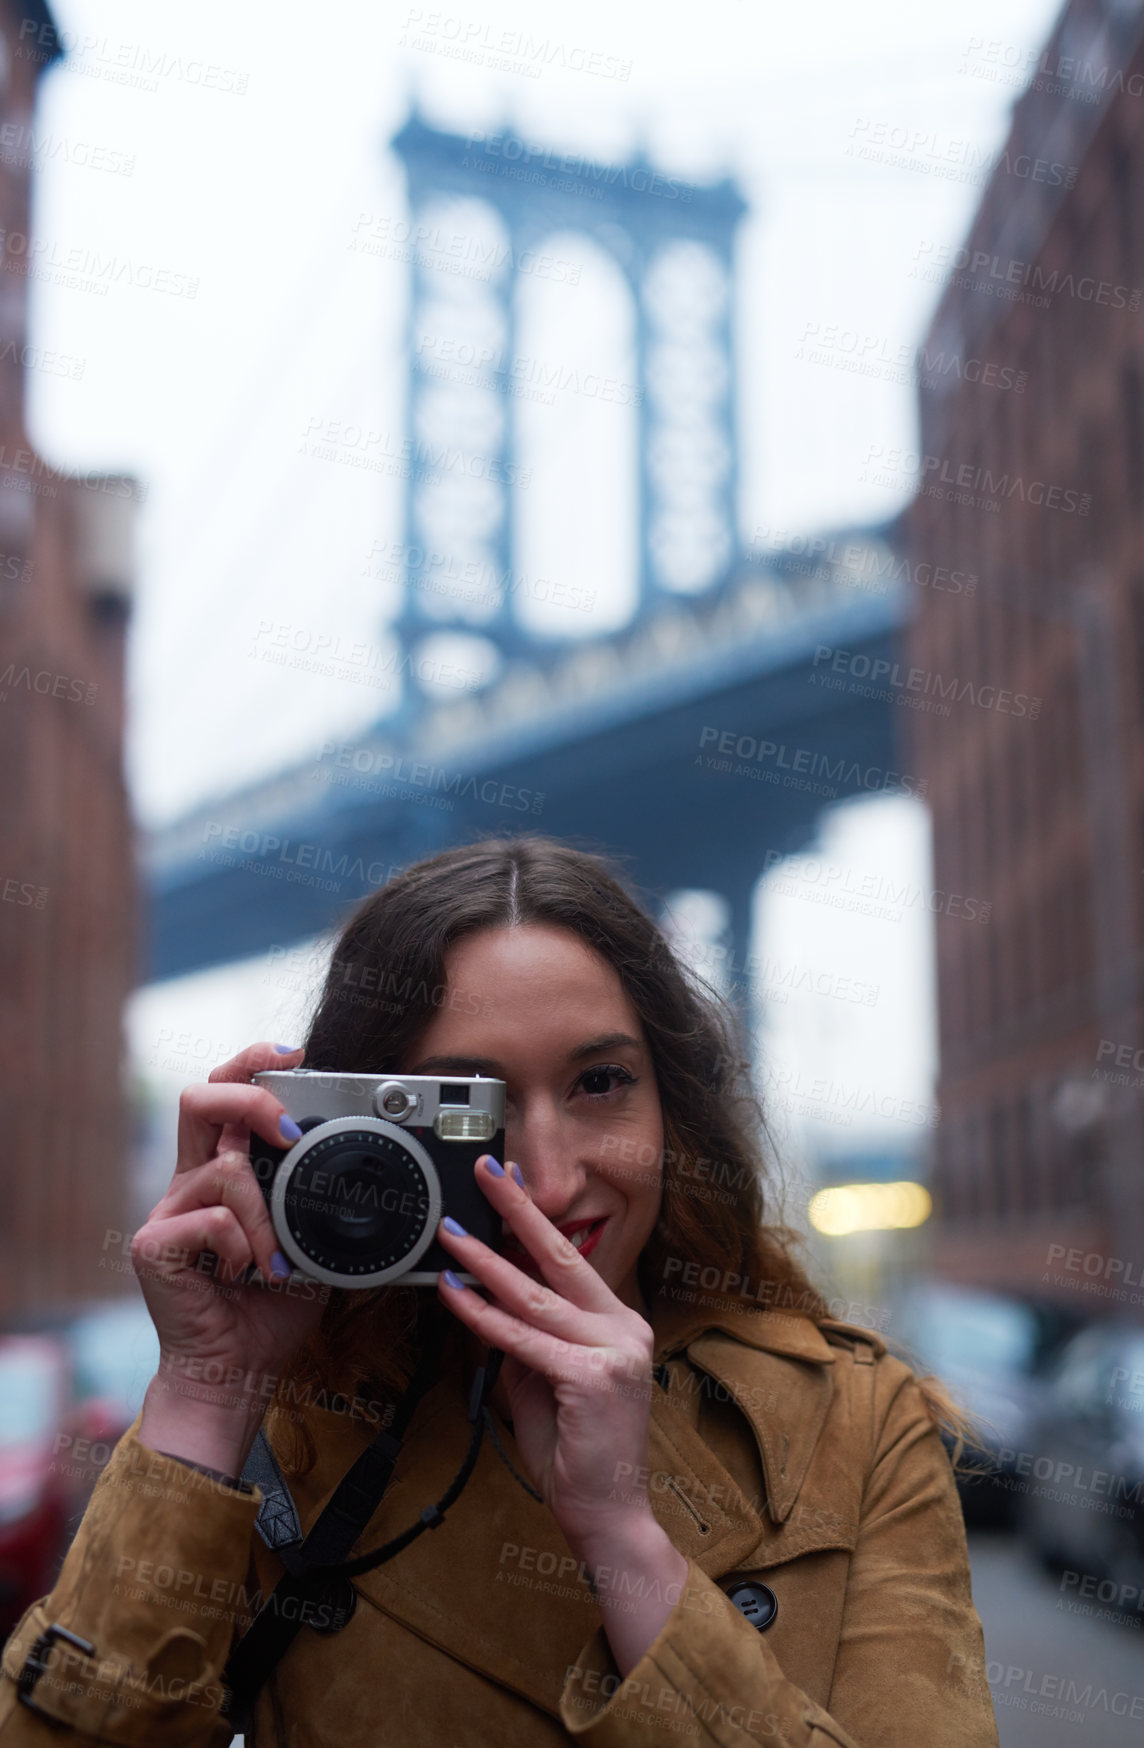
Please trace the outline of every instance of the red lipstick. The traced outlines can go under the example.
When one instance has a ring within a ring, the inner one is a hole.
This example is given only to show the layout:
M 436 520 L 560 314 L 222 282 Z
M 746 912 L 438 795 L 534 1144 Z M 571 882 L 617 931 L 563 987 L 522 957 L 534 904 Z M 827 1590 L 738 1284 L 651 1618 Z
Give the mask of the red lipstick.
M 608 1216 L 595 1216 L 558 1224 L 556 1229 L 569 1238 L 587 1228 L 594 1228 L 578 1247 L 581 1256 L 588 1256 L 595 1248 L 607 1223 Z M 531 1254 L 523 1249 L 514 1237 L 506 1235 L 501 1253 L 524 1272 L 532 1273 L 539 1278 L 538 1266 Z

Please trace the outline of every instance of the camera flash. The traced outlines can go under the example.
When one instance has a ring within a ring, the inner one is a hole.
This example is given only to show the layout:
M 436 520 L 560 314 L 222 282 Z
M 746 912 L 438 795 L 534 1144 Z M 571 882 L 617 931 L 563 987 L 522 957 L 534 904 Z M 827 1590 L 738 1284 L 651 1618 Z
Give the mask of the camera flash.
M 490 1141 L 497 1132 L 496 1118 L 488 1112 L 459 1110 L 446 1110 L 439 1112 L 433 1123 L 434 1132 L 442 1141 Z

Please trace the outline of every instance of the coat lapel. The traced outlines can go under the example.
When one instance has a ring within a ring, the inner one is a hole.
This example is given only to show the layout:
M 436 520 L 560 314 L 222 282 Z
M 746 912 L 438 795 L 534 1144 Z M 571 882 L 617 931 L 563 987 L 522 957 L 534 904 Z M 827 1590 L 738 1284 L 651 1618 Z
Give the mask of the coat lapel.
M 835 1394 L 831 1372 L 837 1354 L 818 1325 L 807 1317 L 751 1307 L 713 1313 L 668 1303 L 656 1318 L 657 1360 L 685 1352 L 687 1362 L 718 1382 L 740 1410 L 751 1428 L 763 1473 L 765 1510 L 770 1523 L 778 1531 L 765 1552 L 769 1564 L 813 1550 L 854 1547 L 856 1537 L 856 1511 L 837 1512 L 838 1498 L 819 1497 L 821 1487 L 804 1490 Z

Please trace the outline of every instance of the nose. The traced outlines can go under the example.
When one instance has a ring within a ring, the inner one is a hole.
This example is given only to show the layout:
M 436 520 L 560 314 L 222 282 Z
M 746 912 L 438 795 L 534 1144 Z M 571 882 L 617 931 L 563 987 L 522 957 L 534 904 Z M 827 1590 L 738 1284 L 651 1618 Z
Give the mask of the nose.
M 575 1144 L 574 1126 L 562 1124 L 558 1112 L 534 1101 L 525 1102 L 515 1121 L 506 1125 L 506 1150 L 510 1159 L 519 1164 L 530 1199 L 550 1219 L 558 1223 L 570 1213 L 581 1194 L 588 1175 Z

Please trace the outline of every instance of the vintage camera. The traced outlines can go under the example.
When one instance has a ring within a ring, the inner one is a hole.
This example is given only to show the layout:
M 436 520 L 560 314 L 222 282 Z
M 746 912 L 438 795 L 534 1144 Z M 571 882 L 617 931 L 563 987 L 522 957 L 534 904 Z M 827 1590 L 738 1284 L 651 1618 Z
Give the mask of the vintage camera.
M 302 1070 L 270 1071 L 252 1077 L 279 1099 L 304 1134 L 291 1147 L 277 1148 L 252 1131 L 250 1157 L 282 1251 L 300 1273 L 333 1286 L 360 1289 L 395 1283 L 435 1286 L 440 1270 L 456 1264 L 435 1239 L 438 1222 L 447 1213 L 493 1249 L 501 1249 L 501 1220 L 474 1180 L 474 1162 L 486 1151 L 503 1162 L 505 1082 L 494 1078 L 349 1074 Z M 475 1285 L 475 1277 L 456 1269 L 462 1280 Z

